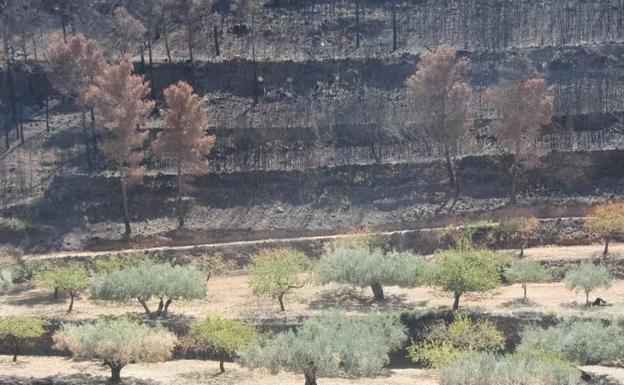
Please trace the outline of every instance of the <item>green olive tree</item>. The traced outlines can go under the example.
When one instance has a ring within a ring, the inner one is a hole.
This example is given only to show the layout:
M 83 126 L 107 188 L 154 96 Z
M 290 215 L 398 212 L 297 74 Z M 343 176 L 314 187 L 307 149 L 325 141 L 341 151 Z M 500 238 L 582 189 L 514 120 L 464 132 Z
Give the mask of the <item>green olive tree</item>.
M 281 311 L 285 311 L 283 299 L 288 292 L 293 289 L 302 288 L 308 281 L 304 275 L 311 269 L 311 262 L 304 253 L 292 249 L 284 248 L 264 251 L 254 257 L 251 269 L 250 284 L 254 294 L 260 296 L 271 296 L 276 297 L 279 303 Z
M 13 362 L 17 361 L 17 356 L 25 345 L 34 341 L 41 337 L 45 333 L 44 326 L 46 325 L 45 321 L 34 317 L 22 316 L 11 316 L 0 319 L 0 341 L 2 341 L 10 347 L 13 354 Z
M 385 253 L 379 248 L 372 248 L 364 244 L 348 246 L 340 246 L 329 249 L 319 263 L 317 271 L 321 283 L 325 284 L 331 282 L 345 283 L 360 287 L 370 287 L 377 301 L 384 300 L 383 285 L 394 285 L 404 287 L 414 287 L 422 280 L 425 263 L 424 259 L 410 252 L 394 252 Z
M 452 292 L 454 296 L 453 310 L 457 310 L 459 306 L 459 302 L 461 295 L 467 292 L 476 292 L 485 291 L 496 288 L 500 284 L 501 276 L 502 264 L 500 256 L 488 250 L 472 249 L 452 249 L 437 253 L 435 261 L 429 269 L 429 280 L 432 285 L 438 287 L 444 291 Z
M 219 360 L 219 366 L 221 373 L 225 373 L 224 360 L 232 356 L 258 338 L 258 335 L 255 329 L 243 323 L 212 316 L 203 320 L 197 321 L 191 325 L 189 335 L 195 350 L 214 354 Z
M 613 279 L 612 274 L 606 266 L 591 264 L 593 263 L 585 262 L 567 272 L 565 276 L 565 284 L 567 288 L 577 291 L 582 291 L 585 293 L 586 301 L 586 306 L 590 305 L 589 295 L 594 289 L 603 288 L 607 289 L 611 287 Z
M 177 341 L 176 337 L 171 333 L 160 327 L 152 327 L 125 319 L 106 320 L 101 319 L 92 323 L 63 325 L 61 329 L 54 334 L 55 348 L 61 350 L 69 350 L 76 360 L 100 360 L 111 369 L 111 383 L 117 383 L 121 381 L 120 373 L 122 368 L 129 364 L 141 362 L 152 363 L 168 360 Z
M 91 294 L 98 299 L 123 302 L 133 299 L 137 299 L 144 309 L 147 316 L 151 319 L 155 319 L 159 317 L 166 318 L 170 304 L 177 299 L 201 299 L 206 297 L 206 277 L 193 266 L 174 266 L 166 264 L 150 264 L 111 272 L 98 277 L 92 280 L 90 288 Z M 154 297 L 159 299 L 157 311 L 150 311 L 148 303 Z
M 66 292 L 70 299 L 69 307 L 67 312 L 70 313 L 73 309 L 74 301 L 79 292 L 87 288 L 89 284 L 89 275 L 86 269 L 80 265 L 76 264 L 70 264 L 68 265 L 42 271 L 37 278 L 39 285 L 57 291 Z
M 590 234 L 600 238 L 604 241 L 604 247 L 603 256 L 607 256 L 609 244 L 615 237 L 624 235 L 624 203 L 620 202 L 612 202 L 599 205 L 593 208 L 585 220 L 585 227 Z
M 545 266 L 536 261 L 523 259 L 515 261 L 509 268 L 505 269 L 504 276 L 508 282 L 521 284 L 524 292 L 523 301 L 526 302 L 527 298 L 527 286 L 532 283 L 546 282 L 553 278 L 550 270 Z
M 355 377 L 364 377 L 378 374 L 389 359 L 388 355 L 401 347 L 406 339 L 406 332 L 398 317 L 378 314 L 351 318 L 336 312 L 329 312 L 305 321 L 299 328 L 281 333 L 273 338 L 257 341 L 248 346 L 241 354 L 242 365 L 252 368 L 266 368 L 275 373 L 281 370 L 304 374 L 306 385 L 317 385 L 317 377 L 343 375 L 349 375 Z

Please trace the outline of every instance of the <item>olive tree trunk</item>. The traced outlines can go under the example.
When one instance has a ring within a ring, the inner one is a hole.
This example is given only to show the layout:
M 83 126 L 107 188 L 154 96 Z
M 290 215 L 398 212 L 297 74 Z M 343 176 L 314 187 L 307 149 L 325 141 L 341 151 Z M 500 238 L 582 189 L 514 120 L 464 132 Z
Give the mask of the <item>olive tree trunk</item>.
M 605 244 L 603 252 L 603 257 L 606 257 L 608 255 L 608 251 L 610 242 L 610 238 L 606 238 L 605 240 Z
M 378 283 L 374 283 L 371 285 L 371 289 L 373 293 L 375 300 L 379 301 L 383 301 L 385 297 L 384 296 L 383 287 Z
M 459 306 L 459 304 L 460 298 L 462 293 L 460 292 L 455 292 L 454 295 L 454 301 L 452 309 L 454 311 L 458 310 Z

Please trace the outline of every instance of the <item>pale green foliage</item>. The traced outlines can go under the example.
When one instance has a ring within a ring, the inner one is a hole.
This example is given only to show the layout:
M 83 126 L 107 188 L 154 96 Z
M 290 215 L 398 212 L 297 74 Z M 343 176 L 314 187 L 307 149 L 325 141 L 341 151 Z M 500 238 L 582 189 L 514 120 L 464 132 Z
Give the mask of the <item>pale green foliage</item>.
M 530 354 L 517 354 L 500 357 L 490 353 L 480 353 L 466 356 L 449 366 L 440 369 L 440 385 L 582 385 L 581 372 L 567 363 L 557 360 L 544 360 Z
M 437 258 L 429 270 L 429 279 L 432 285 L 449 292 L 454 293 L 455 297 L 454 309 L 456 309 L 459 301 L 459 296 L 465 292 L 486 291 L 497 287 L 500 283 L 501 270 L 506 262 L 504 262 L 504 257 L 488 250 L 470 249 L 455 249 L 439 252 L 436 257 Z
M 166 316 L 168 305 L 171 301 L 178 299 L 201 299 L 206 297 L 206 280 L 204 275 L 195 268 L 190 266 L 172 266 L 168 264 L 150 264 L 111 272 L 93 279 L 90 287 L 91 293 L 95 298 L 116 301 L 125 301 L 133 299 L 137 299 L 144 305 L 147 315 L 151 317 Z M 145 303 L 154 297 L 160 299 L 159 308 L 156 313 L 150 312 Z
M 511 218 L 502 221 L 498 227 L 497 232 L 499 239 L 509 242 L 517 243 L 521 248 L 525 247 L 527 242 L 539 227 L 539 221 L 533 217 L 517 217 Z
M 444 229 L 439 233 L 438 237 L 441 243 L 446 244 L 451 248 L 460 249 L 481 248 L 489 246 L 494 241 L 493 236 L 493 231 L 497 228 L 498 224 L 494 222 L 486 221 L 482 220 L 463 224 L 458 226 L 453 225 Z
M 193 346 L 195 350 L 214 354 L 222 361 L 227 357 L 232 356 L 255 340 L 259 337 L 255 329 L 243 323 L 214 316 L 210 316 L 204 320 L 198 321 L 192 324 L 189 332 L 189 336 L 192 340 Z
M 408 355 L 413 362 L 417 362 L 437 368 L 454 362 L 467 353 L 483 351 L 496 352 L 504 348 L 505 339 L 503 333 L 496 328 L 494 324 L 487 320 L 473 321 L 465 315 L 458 315 L 452 324 L 440 322 L 429 329 L 424 341 L 412 344 L 408 349 Z
M 0 294 L 4 293 L 10 290 L 11 290 L 14 285 L 13 278 L 13 274 L 11 270 L 7 269 L 3 269 L 1 270 L 0 271 Z
M 514 262 L 509 268 L 505 269 L 504 276 L 508 282 L 521 284 L 524 290 L 524 297 L 526 300 L 526 288 L 528 284 L 533 283 L 547 282 L 552 279 L 552 274 L 548 268 L 536 261 L 522 259 Z
M 385 254 L 380 248 L 371 248 L 366 245 L 356 245 L 349 247 L 337 247 L 329 249 L 318 265 L 317 272 L 322 284 L 333 282 L 351 284 L 358 287 L 369 287 L 375 284 L 384 285 L 394 285 L 404 287 L 416 286 L 422 278 L 425 263 L 424 259 L 410 252 L 390 252 Z
M 577 291 L 584 291 L 586 295 L 586 301 L 589 305 L 589 293 L 594 290 L 600 288 L 610 288 L 613 280 L 612 274 L 606 266 L 591 264 L 593 263 L 585 262 L 567 272 L 565 278 L 565 284 L 567 288 Z
M 27 228 L 28 224 L 21 219 L 13 217 L 0 217 L 0 231 L 7 232 L 16 232 L 23 231 Z
M 191 259 L 190 264 L 195 267 L 200 271 L 204 273 L 208 279 L 214 275 L 218 275 L 230 271 L 234 270 L 236 267 L 236 263 L 232 260 L 225 260 L 221 255 L 217 254 L 203 254 L 197 257 L 193 256 L 188 257 Z
M 526 329 L 522 334 L 522 341 L 518 349 L 522 350 L 550 352 L 570 361 L 582 364 L 596 364 L 624 359 L 624 332 L 618 325 L 606 325 L 602 322 L 597 320 L 584 320 L 582 321 L 568 321 L 546 329 L 535 327 Z
M 46 325 L 45 321 L 34 317 L 24 316 L 11 316 L 0 319 L 0 341 L 10 346 L 14 355 L 13 361 L 15 361 L 19 352 L 25 344 L 32 342 L 39 338 L 45 333 L 44 326 Z
M 160 327 L 152 327 L 125 319 L 106 320 L 101 319 L 92 323 L 78 324 L 65 324 L 54 336 L 55 348 L 61 350 L 69 350 L 77 360 L 100 360 L 111 367 L 120 369 L 128 364 L 142 362 L 150 363 L 163 361 L 170 358 L 177 339 L 173 334 Z
M 89 276 L 87 270 L 80 265 L 76 264 L 71 264 L 43 271 L 36 278 L 40 285 L 52 289 L 57 289 L 60 291 L 68 293 L 70 297 L 70 303 L 69 310 L 70 312 L 73 308 L 74 299 L 79 292 L 87 287 L 89 283 Z
M 307 282 L 302 275 L 311 269 L 311 262 L 304 253 L 291 249 L 284 248 L 278 249 L 266 250 L 254 257 L 250 273 L 250 285 L 255 295 L 262 296 L 264 295 L 277 297 L 280 303 L 281 310 L 284 311 L 283 302 L 283 297 L 289 290 L 302 287 Z
M 303 373 L 307 378 L 314 379 L 327 376 L 348 375 L 357 377 L 374 375 L 380 372 L 384 365 L 388 363 L 388 354 L 401 347 L 406 338 L 404 326 L 399 322 L 398 317 L 383 315 L 371 315 L 351 318 L 336 312 L 330 312 L 305 321 L 299 329 L 286 331 L 269 340 L 252 343 L 241 355 L 242 365 L 253 368 L 266 367 L 274 373 L 284 370 L 296 373 Z
M 128 253 L 122 253 L 114 254 L 107 258 L 99 258 L 95 260 L 92 269 L 94 274 L 98 275 L 128 268 L 138 267 L 154 263 L 146 253 L 140 252 L 132 252 Z

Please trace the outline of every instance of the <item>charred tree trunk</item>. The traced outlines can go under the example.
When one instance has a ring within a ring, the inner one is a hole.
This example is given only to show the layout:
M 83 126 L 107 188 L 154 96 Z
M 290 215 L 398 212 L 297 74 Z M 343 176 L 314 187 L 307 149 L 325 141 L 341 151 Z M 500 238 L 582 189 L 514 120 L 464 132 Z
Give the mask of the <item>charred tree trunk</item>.
M 449 145 L 446 143 L 444 143 L 444 148 L 446 164 L 447 172 L 449 178 L 449 182 L 452 189 L 456 198 L 460 196 L 460 190 L 458 181 L 455 172 L 452 158 L 450 152 Z
M 375 300 L 379 301 L 383 301 L 385 299 L 384 295 L 383 288 L 380 283 L 375 283 L 371 285 L 371 289 L 373 293 Z
M 182 229 L 184 226 L 184 217 L 182 197 L 182 173 L 181 166 L 182 165 L 178 164 L 177 171 L 177 205 L 178 225 L 178 229 Z
M 153 58 L 152 35 L 152 26 L 151 21 L 148 25 L 147 35 L 148 34 L 147 44 L 148 52 L 149 70 L 151 98 L 156 101 L 156 97 L 154 81 L 154 71 Z
M 67 44 L 67 34 L 66 30 L 67 22 L 64 12 L 61 12 L 61 16 L 60 14 L 61 19 L 62 33 L 64 43 Z
M 398 38 L 397 35 L 397 28 L 396 7 L 396 0 L 392 0 L 392 30 L 393 46 L 392 50 L 395 51 L 397 50 L 397 42 Z
M 87 166 L 88 172 L 92 172 L 93 170 L 92 160 L 90 148 L 90 143 L 89 145 L 90 139 L 88 133 L 87 124 L 86 111 L 84 107 L 83 107 L 81 112 L 82 120 L 83 132 L 83 136 L 85 148 L 85 154 L 87 162 Z
M 121 185 L 122 199 L 123 207 L 123 211 L 125 230 L 124 235 L 128 240 L 131 234 L 131 229 L 129 211 L 128 206 L 127 187 L 125 182 L 122 177 L 121 182 L 120 180 Z
M 196 89 L 196 78 L 194 58 L 193 47 L 193 25 L 190 14 L 191 10 L 187 10 L 187 18 L 186 22 L 187 30 L 187 42 L 189 54 L 189 58 L 191 67 L 191 80 L 193 88 Z
M 356 40 L 356 48 L 360 48 L 360 0 L 355 0 L 355 18 L 356 26 L 355 24 Z
M 213 26 L 213 36 L 215 47 L 215 56 L 218 57 L 220 56 L 219 34 L 218 29 L 216 23 Z

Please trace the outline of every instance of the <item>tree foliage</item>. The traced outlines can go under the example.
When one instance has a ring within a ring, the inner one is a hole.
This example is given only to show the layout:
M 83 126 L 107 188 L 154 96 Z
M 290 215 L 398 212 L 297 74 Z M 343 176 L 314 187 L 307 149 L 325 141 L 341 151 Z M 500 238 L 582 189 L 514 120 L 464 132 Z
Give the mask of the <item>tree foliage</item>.
M 142 44 L 144 35 L 146 30 L 142 23 L 127 11 L 125 7 L 120 6 L 115 9 L 113 17 L 113 29 L 112 34 L 113 44 L 123 58 L 126 54 L 134 54 Z
M 535 233 L 539 226 L 539 221 L 534 217 L 515 217 L 513 218 L 507 218 L 499 224 L 497 234 L 498 232 L 499 239 L 509 242 L 517 244 L 520 249 L 520 258 L 524 257 L 524 250 L 529 240 Z
M 127 268 L 102 275 L 93 279 L 90 289 L 93 296 L 98 299 L 117 301 L 125 301 L 136 299 L 140 302 L 149 318 L 167 317 L 170 304 L 175 300 L 180 299 L 188 300 L 206 298 L 206 280 L 204 275 L 192 266 L 183 267 L 166 264 L 152 264 L 131 268 Z M 157 311 L 150 311 L 148 303 L 153 298 L 159 299 Z
M 316 385 L 317 377 L 344 375 L 359 377 L 376 375 L 389 360 L 388 355 L 402 346 L 406 339 L 405 328 L 399 321 L 397 317 L 384 315 L 370 315 L 351 318 L 336 312 L 322 314 L 315 318 L 304 321 L 303 325 L 297 329 L 284 332 L 273 338 L 253 343 L 241 353 L 242 365 L 253 368 L 265 367 L 275 373 L 281 370 L 304 374 L 306 385 Z
M 516 202 L 516 187 L 518 175 L 521 167 L 535 162 L 543 151 L 539 146 L 539 139 L 542 127 L 549 124 L 554 113 L 554 97 L 544 78 L 537 78 L 525 79 L 509 86 L 497 88 L 490 88 L 486 91 L 485 98 L 497 113 L 497 118 L 492 125 L 492 131 L 499 143 L 505 150 L 513 155 L 513 161 L 509 171 L 511 177 L 510 200 L 512 204 Z
M 585 227 L 589 233 L 596 237 L 601 238 L 605 243 L 603 255 L 606 256 L 608 253 L 608 249 L 610 241 L 617 237 L 624 235 L 624 202 L 613 202 L 595 206 L 588 215 L 585 220 Z
M 143 151 L 138 151 L 143 145 L 149 133 L 138 130 L 146 121 L 150 112 L 155 106 L 155 102 L 143 100 L 149 93 L 149 86 L 141 75 L 132 75 L 132 62 L 127 58 L 117 65 L 109 65 L 96 78 L 85 94 L 85 98 L 89 105 L 94 107 L 100 117 L 99 123 L 105 132 L 105 141 L 102 149 L 106 157 L 118 171 L 120 175 L 123 208 L 125 227 L 125 235 L 129 237 L 131 230 L 128 208 L 127 187 L 142 180 L 143 168 L 140 164 L 143 158 Z
M 169 160 L 173 161 L 177 176 L 177 211 L 179 228 L 184 227 L 184 214 L 182 205 L 183 181 L 183 176 L 199 175 L 207 171 L 208 163 L 207 156 L 213 148 L 215 141 L 215 137 L 211 135 L 206 135 L 205 131 L 208 125 L 203 101 L 186 82 L 182 81 L 165 89 L 166 108 L 165 113 L 165 127 L 162 133 L 152 146 L 155 153 L 166 156 Z
M 351 284 L 358 287 L 371 287 L 376 300 L 384 300 L 383 285 L 394 285 L 404 287 L 414 287 L 422 280 L 425 261 L 420 257 L 410 252 L 394 252 L 385 253 L 379 248 L 372 248 L 365 244 L 346 246 L 338 246 L 329 249 L 321 260 L 317 268 L 318 275 L 322 283 L 334 282 Z
M 54 336 L 55 348 L 61 350 L 69 350 L 76 360 L 100 360 L 111 369 L 111 382 L 120 382 L 120 370 L 128 364 L 143 362 L 150 363 L 168 360 L 177 341 L 176 337 L 171 333 L 160 327 L 151 327 L 147 325 L 139 324 L 126 319 L 105 320 L 101 319 L 92 323 L 78 324 L 65 324 Z
M 453 311 L 458 309 L 460 296 L 465 292 L 486 291 L 495 288 L 500 284 L 501 274 L 504 261 L 501 256 L 488 250 L 470 249 L 451 249 L 437 254 L 436 259 L 429 270 L 429 279 L 431 284 L 454 294 L 454 298 Z
M 504 276 L 508 282 L 521 284 L 524 294 L 523 300 L 527 301 L 527 286 L 532 283 L 546 282 L 552 279 L 552 272 L 545 266 L 536 261 L 522 259 L 516 261 L 509 267 L 505 269 Z
M 303 287 L 308 282 L 304 275 L 311 269 L 311 262 L 304 253 L 292 249 L 284 248 L 263 251 L 254 257 L 250 273 L 250 285 L 255 295 L 262 296 L 272 296 L 277 298 L 280 306 L 281 312 L 285 310 L 283 301 L 284 295 L 291 290 Z
M 192 323 L 189 333 L 194 348 L 194 350 L 213 354 L 219 358 L 221 373 L 225 372 L 224 363 L 225 359 L 232 356 L 243 349 L 259 337 L 255 329 L 240 322 L 229 320 L 214 316 Z
M 7 269 L 0 269 L 0 294 L 7 292 L 13 288 L 14 284 L 13 274 L 11 270 Z
M 613 279 L 612 274 L 606 266 L 600 265 L 594 265 L 593 263 L 585 262 L 567 272 L 565 276 L 565 284 L 567 288 L 577 291 L 583 291 L 586 296 L 586 305 L 590 305 L 589 295 L 594 289 L 603 288 L 607 289 L 611 287 Z
M 413 106 L 417 120 L 416 125 L 424 134 L 442 145 L 445 153 L 447 170 L 451 186 L 455 189 L 455 193 L 459 195 L 459 183 L 455 170 L 454 159 L 458 152 L 459 139 L 465 136 L 471 123 L 470 110 L 470 101 L 472 94 L 472 89 L 463 79 L 470 64 L 469 60 L 465 58 L 457 58 L 456 51 L 449 49 L 439 49 L 434 53 L 425 53 L 420 56 L 419 68 L 415 74 L 408 78 L 406 83 L 413 99 Z
M 79 292 L 87 288 L 89 284 L 89 274 L 85 268 L 78 264 L 72 264 L 42 271 L 37 278 L 40 285 L 44 287 L 65 292 L 70 296 L 70 303 L 68 313 L 73 310 L 74 301 Z
M 26 344 L 33 342 L 42 336 L 45 332 L 44 328 L 46 324 L 43 320 L 34 317 L 24 316 L 11 316 L 0 319 L 0 341 L 9 346 L 13 354 L 13 361 L 17 361 L 17 357 Z

